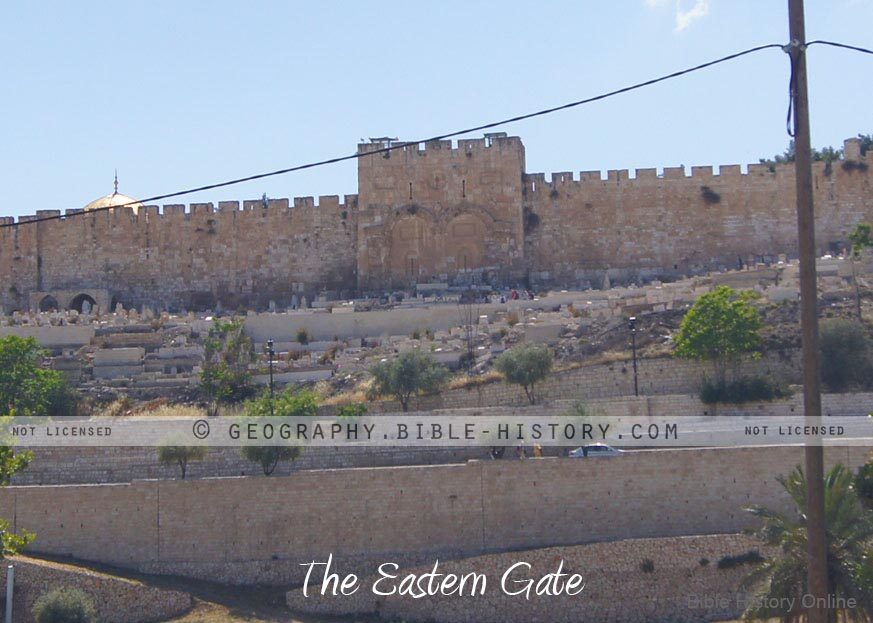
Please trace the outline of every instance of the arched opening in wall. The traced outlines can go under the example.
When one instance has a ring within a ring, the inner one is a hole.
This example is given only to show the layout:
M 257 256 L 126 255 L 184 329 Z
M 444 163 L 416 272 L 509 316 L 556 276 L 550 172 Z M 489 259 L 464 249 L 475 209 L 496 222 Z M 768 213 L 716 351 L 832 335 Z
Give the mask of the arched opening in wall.
M 433 272 L 434 256 L 433 243 L 430 223 L 421 216 L 404 216 L 394 224 L 391 230 L 389 260 L 390 274 L 392 282 L 408 284 L 426 278 Z
M 485 246 L 487 238 L 487 228 L 482 219 L 473 214 L 467 213 L 455 217 L 448 225 L 446 232 L 446 247 L 445 252 L 448 263 L 449 272 L 458 275 L 466 275 L 481 268 L 485 263 Z
M 116 296 L 112 296 L 110 303 L 110 307 L 109 311 L 110 313 L 114 313 L 119 303 L 120 302 Z
M 50 295 L 48 295 L 41 299 L 38 307 L 40 312 L 56 311 L 61 309 L 59 304 L 56 298 Z
M 73 298 L 70 304 L 70 308 L 80 313 L 90 313 L 96 306 L 96 301 L 90 296 L 88 294 L 82 293 Z

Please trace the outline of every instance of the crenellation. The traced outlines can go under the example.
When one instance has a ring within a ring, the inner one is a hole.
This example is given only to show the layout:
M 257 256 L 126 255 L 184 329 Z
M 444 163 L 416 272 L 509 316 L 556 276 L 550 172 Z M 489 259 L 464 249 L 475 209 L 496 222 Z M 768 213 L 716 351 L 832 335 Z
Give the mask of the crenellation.
M 635 169 L 635 179 L 641 181 L 652 181 L 658 179 L 657 170 L 656 168 L 646 168 L 642 169 Z
M 184 216 L 186 212 L 186 204 L 164 204 L 163 207 L 163 216 L 168 217 L 177 217 Z
M 845 139 L 843 148 L 844 154 L 844 159 L 849 160 L 862 160 L 861 149 L 861 142 L 859 138 Z
M 190 206 L 190 215 L 208 214 L 212 214 L 214 211 L 212 203 L 191 203 Z
M 278 198 L 276 199 L 268 199 L 267 206 L 268 209 L 274 211 L 281 211 L 290 209 L 290 202 L 288 198 Z
M 340 206 L 339 199 L 339 195 L 323 195 L 318 197 L 316 207 L 319 209 L 336 209 Z
M 677 167 L 665 167 L 663 170 L 663 178 L 672 180 L 675 179 L 679 179 L 683 180 L 686 179 L 686 174 L 684 165 Z
M 750 177 L 764 176 L 767 177 L 775 175 L 775 171 L 771 171 L 768 165 L 758 163 L 760 164 L 749 164 L 747 167 L 747 175 Z
M 302 209 L 309 208 L 311 209 L 315 207 L 315 202 L 314 197 L 310 196 L 303 197 L 293 197 L 293 207 L 296 209 Z
M 218 204 L 218 211 L 222 212 L 229 211 L 227 212 L 236 211 L 240 211 L 240 201 L 219 201 Z
M 705 181 L 710 181 L 713 177 L 713 166 L 691 166 L 691 177 L 694 178 L 702 179 Z
M 602 172 L 598 170 L 594 171 L 584 171 L 580 172 L 580 180 L 583 182 L 598 182 L 603 181 Z
M 721 165 L 719 168 L 719 177 L 724 178 L 738 179 L 743 176 L 742 169 L 740 165 Z
M 60 217 L 62 211 L 54 209 L 47 209 L 45 210 L 37 210 L 36 215 L 37 219 L 42 219 L 49 218 Z
M 563 172 L 554 172 L 550 174 L 550 184 L 553 186 L 567 184 L 574 182 L 574 177 L 573 172 L 569 171 L 565 171 Z

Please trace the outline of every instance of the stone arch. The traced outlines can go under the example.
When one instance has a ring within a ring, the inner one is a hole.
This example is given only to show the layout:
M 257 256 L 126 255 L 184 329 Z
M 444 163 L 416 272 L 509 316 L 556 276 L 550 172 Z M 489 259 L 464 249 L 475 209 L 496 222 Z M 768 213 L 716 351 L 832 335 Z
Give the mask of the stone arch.
M 485 248 L 488 230 L 484 221 L 477 215 L 470 213 L 462 213 L 451 220 L 447 225 L 445 235 L 445 251 L 446 261 L 451 272 L 465 272 L 481 268 L 485 265 Z
M 392 280 L 410 283 L 429 277 L 434 271 L 433 235 L 431 224 L 422 217 L 415 215 L 409 215 L 398 219 L 391 228 L 389 262 Z
M 61 310 L 61 307 L 58 301 L 53 295 L 47 295 L 41 299 L 38 305 L 38 310 L 41 312 L 45 312 Z
M 80 293 L 70 301 L 69 308 L 75 310 L 80 313 L 82 313 L 86 302 L 90 307 L 91 312 L 96 309 L 97 304 L 94 298 L 85 293 Z

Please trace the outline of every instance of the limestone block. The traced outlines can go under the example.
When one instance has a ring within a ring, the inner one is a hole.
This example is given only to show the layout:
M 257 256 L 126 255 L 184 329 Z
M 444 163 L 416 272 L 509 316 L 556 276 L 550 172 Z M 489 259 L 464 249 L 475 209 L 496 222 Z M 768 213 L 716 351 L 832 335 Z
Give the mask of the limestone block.
M 137 346 L 132 348 L 127 348 L 105 349 L 97 350 L 94 355 L 94 368 L 110 366 L 116 367 L 121 366 L 135 366 L 141 363 L 145 355 L 145 349 Z

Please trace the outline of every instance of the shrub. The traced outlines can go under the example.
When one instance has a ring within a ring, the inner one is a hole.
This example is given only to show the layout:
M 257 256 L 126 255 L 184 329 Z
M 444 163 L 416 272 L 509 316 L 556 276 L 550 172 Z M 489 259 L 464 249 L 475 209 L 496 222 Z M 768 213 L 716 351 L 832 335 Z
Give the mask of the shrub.
M 829 391 L 840 392 L 855 387 L 869 385 L 873 369 L 871 358 L 870 340 L 863 325 L 856 320 L 836 319 L 822 320 L 820 331 L 821 368 L 822 381 Z
M 715 191 L 708 186 L 701 186 L 701 193 L 704 200 L 707 204 L 716 204 L 720 202 L 721 198 L 720 194 Z
M 640 564 L 640 570 L 644 573 L 653 573 L 655 569 L 655 565 L 653 560 L 647 558 L 643 560 Z
M 757 564 L 762 562 L 766 559 L 756 549 L 752 549 L 743 554 L 733 556 L 729 555 L 724 556 L 718 561 L 717 566 L 718 569 L 728 569 L 747 564 Z
M 366 404 L 362 403 L 351 403 L 349 404 L 339 405 L 336 409 L 335 414 L 338 419 L 347 418 L 354 418 L 366 415 L 368 408 Z
M 854 479 L 854 486 L 856 493 L 861 501 L 869 508 L 873 509 L 873 453 L 868 458 L 864 465 L 860 466 L 857 474 Z
M 707 558 L 704 557 L 699 559 L 699 565 L 704 567 L 709 565 L 711 561 Z
M 700 398 L 703 403 L 708 404 L 724 403 L 735 404 L 758 401 L 771 401 L 791 396 L 791 390 L 782 382 L 766 377 L 743 377 L 732 381 L 704 381 L 700 393 Z
M 34 619 L 37 623 L 97 623 L 98 619 L 96 608 L 93 600 L 90 595 L 79 589 L 67 587 L 62 587 L 41 595 L 34 604 L 32 611 Z
M 303 345 L 307 345 L 311 340 L 311 336 L 307 329 L 301 328 L 297 331 L 296 336 L 297 342 Z
M 506 316 L 506 320 L 509 327 L 515 326 L 519 321 L 519 317 L 516 311 L 511 311 Z

